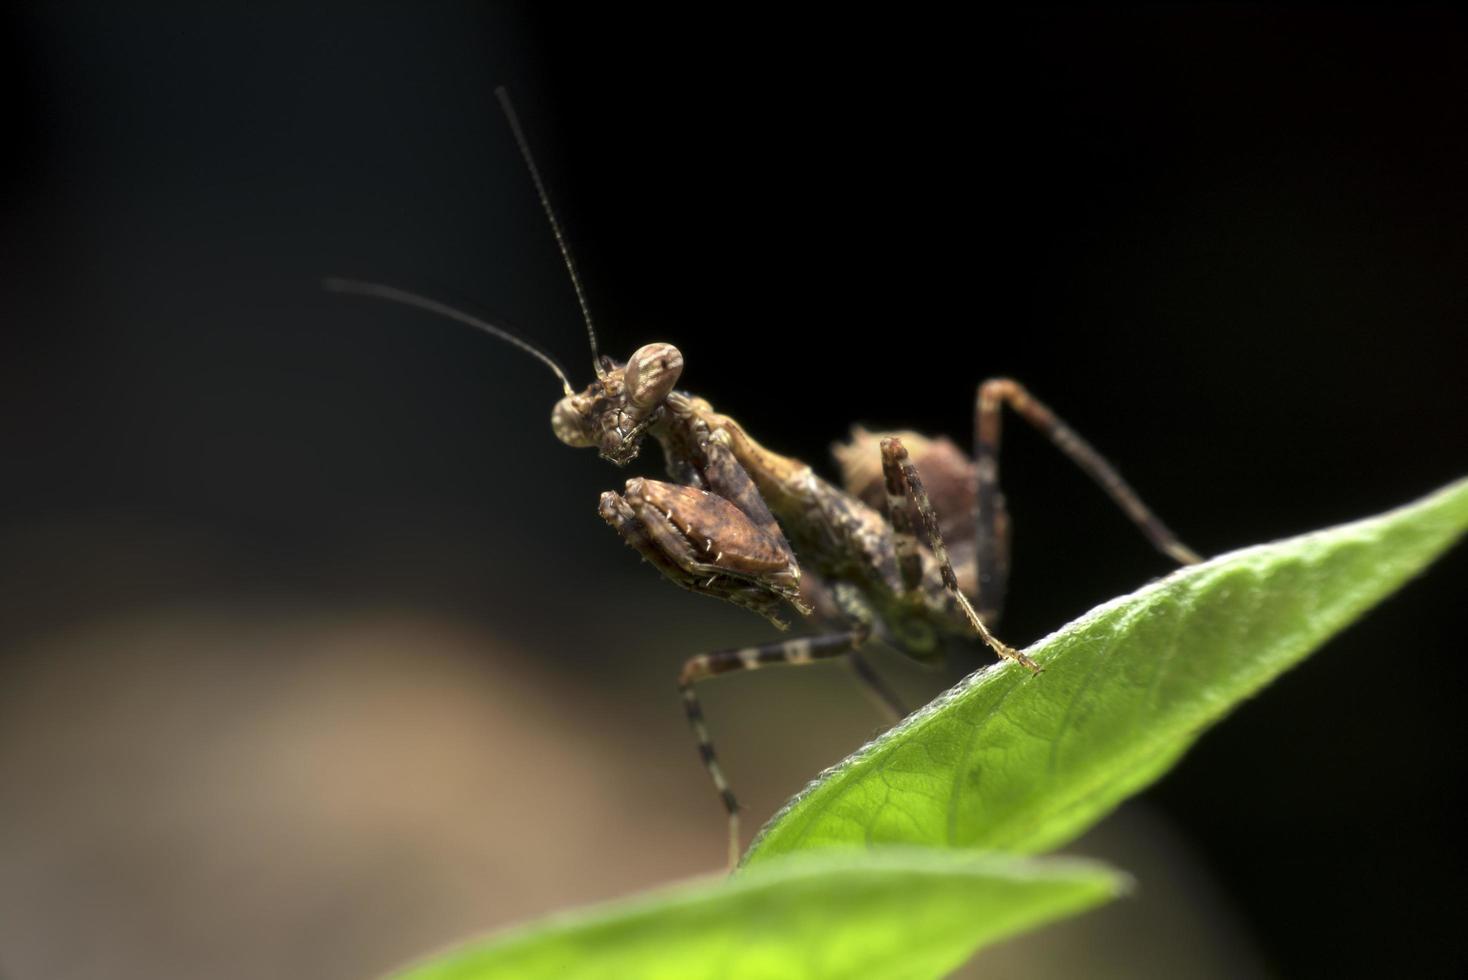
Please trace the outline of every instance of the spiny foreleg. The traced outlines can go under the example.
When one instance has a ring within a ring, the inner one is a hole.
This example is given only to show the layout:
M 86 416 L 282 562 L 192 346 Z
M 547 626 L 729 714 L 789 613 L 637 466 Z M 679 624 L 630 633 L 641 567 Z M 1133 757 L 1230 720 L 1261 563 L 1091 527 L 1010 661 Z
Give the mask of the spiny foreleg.
M 639 478 L 627 481 L 625 496 L 609 491 L 602 494 L 598 512 L 617 533 L 667 578 L 686 589 L 751 609 L 782 629 L 788 627 L 787 612 L 790 607 L 805 615 L 811 610 L 800 594 L 800 570 L 782 540 L 776 541 L 755 526 L 734 505 L 718 495 L 690 487 Z

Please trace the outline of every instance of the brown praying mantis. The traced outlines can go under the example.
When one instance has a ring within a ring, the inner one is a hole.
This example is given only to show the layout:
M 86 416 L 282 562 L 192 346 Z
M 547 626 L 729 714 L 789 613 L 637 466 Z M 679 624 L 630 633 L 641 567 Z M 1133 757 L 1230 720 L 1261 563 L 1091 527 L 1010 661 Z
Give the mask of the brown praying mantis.
M 972 458 L 945 438 L 930 439 L 910 432 L 875 433 L 854 427 L 850 441 L 835 448 L 843 485 L 823 480 L 810 465 L 768 449 L 706 400 L 676 387 L 685 368 L 681 353 L 670 343 L 647 343 L 622 362 L 600 354 L 584 286 L 517 117 L 503 88 L 496 93 L 539 196 L 572 283 L 590 339 L 595 378 L 578 392 L 557 363 L 540 349 L 501 328 L 429 298 L 389 286 L 334 278 L 325 283 L 330 290 L 394 301 L 461 322 L 512 344 L 546 364 L 562 383 L 564 395 L 551 412 L 552 431 L 567 446 L 592 448 L 618 468 L 629 464 L 649 438 L 661 447 L 669 479 L 630 478 L 622 492 L 603 492 L 598 512 L 621 538 L 672 582 L 690 591 L 745 607 L 785 630 L 796 617 L 813 627 L 795 638 L 695 655 L 684 663 L 677 685 L 703 761 L 728 815 L 730 867 L 739 855 L 738 802 L 718 762 L 695 688 L 699 681 L 718 674 L 846 657 L 860 679 L 899 718 L 905 713 L 898 699 L 858 652 L 869 643 L 884 644 L 922 663 L 936 663 L 950 638 L 980 639 L 1000 656 L 1038 674 L 1040 666 L 990 631 L 1003 608 L 1008 571 L 1009 522 L 997 476 L 1003 406 L 1007 406 L 1042 433 L 1100 486 L 1161 552 L 1183 564 L 1201 560 L 1150 511 L 1110 464 L 1058 417 L 1012 379 L 989 379 L 977 388 Z

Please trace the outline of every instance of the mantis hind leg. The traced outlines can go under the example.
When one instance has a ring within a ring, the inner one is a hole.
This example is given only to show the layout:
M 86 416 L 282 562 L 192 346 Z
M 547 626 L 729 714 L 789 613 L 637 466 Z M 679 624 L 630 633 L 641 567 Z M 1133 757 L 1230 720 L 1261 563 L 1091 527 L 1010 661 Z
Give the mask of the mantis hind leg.
M 1163 524 L 1110 463 L 1045 405 L 1034 398 L 1022 385 L 1011 379 L 1001 378 L 986 380 L 978 389 L 975 407 L 975 446 L 976 494 L 975 505 L 977 578 L 981 605 L 997 614 L 1004 602 L 1008 576 L 1009 524 L 1004 498 L 999 486 L 998 454 L 1001 440 L 1002 408 L 1007 405 L 1042 434 L 1069 459 L 1098 484 L 1159 551 L 1183 565 L 1201 562 L 1201 557 L 1183 543 Z

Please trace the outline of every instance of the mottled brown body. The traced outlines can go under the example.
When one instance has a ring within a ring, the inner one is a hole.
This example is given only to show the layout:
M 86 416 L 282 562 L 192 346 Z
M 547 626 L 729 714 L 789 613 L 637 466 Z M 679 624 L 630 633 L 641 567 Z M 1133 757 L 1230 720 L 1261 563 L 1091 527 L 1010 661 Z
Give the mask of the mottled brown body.
M 945 589 L 937 566 L 925 547 L 920 549 L 920 586 L 909 590 L 899 569 L 894 529 L 882 512 L 885 501 L 853 495 L 816 475 L 811 466 L 763 447 L 730 417 L 714 410 L 706 400 L 677 393 L 668 398 L 663 415 L 647 432 L 662 445 L 666 458 L 695 460 L 726 446 L 736 465 L 743 469 L 787 536 L 798 559 L 803 590 L 822 621 L 836 626 L 857 622 L 870 628 L 874 637 L 921 661 L 930 661 L 939 653 L 938 636 L 973 636 L 972 629 Z M 687 466 L 669 465 L 672 477 L 690 476 Z M 880 447 L 873 441 L 869 446 L 877 468 L 881 469 Z M 848 584 L 839 601 L 832 595 L 832 583 Z

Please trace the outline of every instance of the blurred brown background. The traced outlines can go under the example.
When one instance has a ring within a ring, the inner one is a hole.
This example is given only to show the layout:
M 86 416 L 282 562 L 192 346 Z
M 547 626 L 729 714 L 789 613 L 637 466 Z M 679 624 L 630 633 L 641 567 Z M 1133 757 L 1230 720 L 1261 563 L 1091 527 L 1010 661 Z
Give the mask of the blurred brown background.
M 38 4 L 1 14 L 0 81 L 13 148 L 0 158 L 0 978 L 363 977 L 471 932 L 717 868 L 723 822 L 688 737 L 671 681 L 687 654 L 768 636 L 752 617 L 665 586 L 601 525 L 594 501 L 628 476 L 555 442 L 547 424 L 555 379 L 521 354 L 449 323 L 317 291 L 321 275 L 355 275 L 417 288 L 516 327 L 585 378 L 585 341 L 554 244 L 490 92 L 510 86 L 577 250 L 609 352 L 667 339 L 686 354 L 685 381 L 777 448 L 818 460 L 854 420 L 967 437 L 974 384 L 995 373 L 1021 377 L 1112 458 L 1191 545 L 1210 554 L 1404 503 L 1468 470 L 1464 386 L 1468 243 L 1468 23 L 1450 11 L 1199 9 L 998 14 L 978 26 L 907 13 L 872 19 L 772 9 L 578 12 L 533 6 L 355 5 L 319 9 Z M 1206 738 L 1176 772 L 1074 848 L 1137 873 L 1136 899 L 997 950 L 979 965 L 1003 976 L 1459 975 L 1468 964 L 1460 917 L 1464 553 L 1460 551 Z M 1006 638 L 1023 644 L 1167 569 L 1105 501 L 1034 436 L 1014 426 L 1003 457 L 1017 548 Z M 706 709 L 752 824 L 881 722 L 839 666 L 711 684 Z M 916 704 L 983 661 L 928 675 L 885 657 L 879 663 Z

